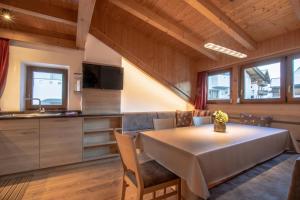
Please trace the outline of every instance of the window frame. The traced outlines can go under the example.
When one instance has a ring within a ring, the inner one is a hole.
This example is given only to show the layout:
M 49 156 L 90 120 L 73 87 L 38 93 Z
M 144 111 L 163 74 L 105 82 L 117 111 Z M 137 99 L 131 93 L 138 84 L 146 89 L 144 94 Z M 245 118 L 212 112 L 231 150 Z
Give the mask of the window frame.
M 47 110 L 65 110 L 67 109 L 68 95 L 68 70 L 63 68 L 51 68 L 47 67 L 31 66 L 27 66 L 26 69 L 26 87 L 25 98 L 31 98 L 32 96 L 33 82 L 32 84 L 33 77 L 33 73 L 36 72 L 41 72 L 56 73 L 63 74 L 63 78 L 62 97 L 62 105 L 43 105 L 41 106 Z M 32 105 L 32 101 L 30 100 L 25 100 L 25 105 L 26 110 L 36 110 L 40 107 L 37 105 Z
M 232 87 L 233 85 L 232 68 L 228 68 L 224 69 L 221 69 L 209 71 L 207 73 L 207 104 L 231 104 L 232 102 Z M 225 73 L 228 72 L 230 73 L 230 91 L 229 89 L 230 94 L 230 98 L 227 100 L 222 99 L 218 100 L 209 100 L 208 97 L 208 89 L 209 91 L 208 86 L 209 88 L 208 81 L 208 77 L 212 75 L 223 74 L 221 73 Z
M 286 76 L 286 72 L 285 68 L 286 64 L 286 58 L 284 57 L 275 57 L 277 58 L 273 58 L 261 61 L 249 63 L 240 67 L 240 72 L 239 77 L 240 75 L 239 93 L 240 103 L 249 104 L 268 103 L 285 103 L 286 101 L 286 81 L 285 83 Z M 245 86 L 244 79 L 244 73 L 245 69 L 250 68 L 261 65 L 265 65 L 277 62 L 279 61 L 281 63 L 280 66 L 280 85 L 281 83 L 280 90 L 280 98 L 254 99 L 245 99 L 244 96 L 244 90 Z
M 287 103 L 299 103 L 300 101 L 300 97 L 293 97 L 294 88 L 293 85 L 294 80 L 293 67 L 293 60 L 296 59 L 300 59 L 300 53 L 295 53 L 297 54 L 294 54 L 287 56 L 287 80 L 286 84 L 287 98 Z

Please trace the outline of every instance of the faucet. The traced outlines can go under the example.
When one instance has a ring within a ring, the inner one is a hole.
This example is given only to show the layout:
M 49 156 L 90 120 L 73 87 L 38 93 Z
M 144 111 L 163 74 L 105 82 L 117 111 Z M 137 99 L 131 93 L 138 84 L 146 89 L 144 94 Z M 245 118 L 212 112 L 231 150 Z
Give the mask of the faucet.
M 43 108 L 41 103 L 41 99 L 37 98 L 32 98 L 28 97 L 30 98 L 25 98 L 25 102 L 27 100 L 37 100 L 39 102 L 39 106 L 38 111 L 42 113 L 45 112 L 45 108 Z

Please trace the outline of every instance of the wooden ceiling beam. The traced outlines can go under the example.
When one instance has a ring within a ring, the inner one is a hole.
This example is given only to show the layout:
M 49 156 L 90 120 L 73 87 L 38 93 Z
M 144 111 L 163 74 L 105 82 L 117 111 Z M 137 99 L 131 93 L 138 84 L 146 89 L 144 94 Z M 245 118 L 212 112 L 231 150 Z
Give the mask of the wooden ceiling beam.
M 77 23 L 78 23 L 77 27 L 77 31 L 76 42 L 77 47 L 83 49 L 85 46 L 87 36 L 89 31 L 92 18 L 96 0 L 79 0 L 78 17 Z
M 161 17 L 155 13 L 147 9 L 132 1 L 128 0 L 125 1 L 121 0 L 110 0 L 110 2 L 140 19 L 172 37 L 176 39 L 186 45 L 192 48 L 211 59 L 215 60 L 218 58 L 217 57 L 206 49 L 204 47 L 204 42 L 196 37 L 190 34 L 185 30 L 181 28 L 169 21 Z
M 8 29 L 6 29 L 0 28 L 0 38 L 6 38 L 12 40 L 20 41 L 25 42 L 40 44 L 46 44 L 50 45 L 63 47 L 70 48 L 76 48 L 75 41 L 73 40 L 69 40 L 60 38 L 56 38 L 44 35 L 37 34 L 24 32 L 23 31 L 19 31 Z M 32 30 L 33 32 L 35 31 L 33 30 Z
M 254 50 L 256 47 L 256 42 L 242 29 L 232 20 L 216 6 L 213 4 L 208 0 L 184 0 L 184 1 L 196 10 L 229 35 L 235 40 L 243 46 L 250 50 Z
M 19 0 L 13 0 L 15 1 L 7 0 L 1 0 L 0 4 L 0 8 L 1 8 L 7 9 L 13 12 L 16 12 L 36 17 L 65 24 L 73 26 L 77 26 L 77 12 L 72 10 L 64 9 L 56 6 L 48 5 L 44 3 L 38 2 L 34 0 L 26 0 L 26 2 Z
M 0 23 L 0 28 L 16 31 L 22 32 L 35 34 L 39 35 L 46 36 L 54 38 L 58 38 L 66 40 L 71 40 L 75 42 L 77 36 L 68 34 L 58 32 L 51 30 L 40 29 L 38 28 L 26 25 L 15 25 L 12 27 L 1 26 L 1 24 Z
M 300 20 L 300 0 L 290 0 L 290 2 L 294 11 L 295 14 L 298 20 Z

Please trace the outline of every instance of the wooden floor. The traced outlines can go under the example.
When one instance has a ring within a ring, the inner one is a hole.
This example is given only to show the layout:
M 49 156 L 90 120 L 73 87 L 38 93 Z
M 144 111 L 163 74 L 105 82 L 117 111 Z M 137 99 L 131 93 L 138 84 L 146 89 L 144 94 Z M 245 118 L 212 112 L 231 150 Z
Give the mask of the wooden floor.
M 22 175 L 24 176 L 12 177 L 8 177 L 1 179 L 0 180 L 0 200 L 21 200 L 31 180 L 32 176 L 30 175 Z
M 121 188 L 122 166 L 119 158 L 111 160 L 96 161 L 79 164 L 43 170 L 29 173 L 22 174 L 20 176 L 31 175 L 32 178 L 23 197 L 23 200 L 121 200 Z M 135 199 L 136 192 L 134 187 L 129 187 L 126 194 L 126 199 Z M 146 195 L 144 199 L 150 199 L 151 195 Z M 176 196 L 171 198 L 167 200 L 175 200 Z M 1 177 L 0 180 L 8 177 Z M 14 178 L 12 175 L 8 178 Z M 16 175 L 17 178 L 20 175 Z
M 121 186 L 122 168 L 120 158 L 115 159 L 89 162 L 73 165 L 47 169 L 33 172 L 20 174 L 12 176 L 0 177 L 0 200 L 93 200 L 121 200 Z M 288 192 L 292 172 L 295 161 L 300 154 L 282 154 L 251 169 L 225 183 L 218 186 L 210 190 L 211 194 L 211 200 L 270 200 L 277 200 L 286 199 Z M 126 196 L 126 200 L 130 199 L 135 200 L 136 191 L 133 187 L 129 187 Z M 140 158 L 141 162 L 148 160 L 147 156 L 141 155 Z M 147 200 L 151 199 L 151 194 L 143 198 Z M 172 197 L 167 200 L 175 200 L 177 197 Z

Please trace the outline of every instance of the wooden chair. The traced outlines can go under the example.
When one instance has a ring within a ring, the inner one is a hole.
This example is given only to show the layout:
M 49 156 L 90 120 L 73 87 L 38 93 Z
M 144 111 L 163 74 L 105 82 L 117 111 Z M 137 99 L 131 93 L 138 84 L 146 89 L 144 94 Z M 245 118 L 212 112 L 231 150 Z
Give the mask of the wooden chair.
M 160 165 L 154 160 L 139 164 L 137 157 L 136 150 L 134 143 L 131 136 L 125 135 L 115 132 L 115 135 L 119 149 L 124 170 L 123 178 L 122 193 L 122 200 L 126 199 L 125 198 L 126 188 L 131 184 L 137 188 L 137 200 L 142 200 L 144 195 L 145 194 L 152 193 L 153 200 L 159 200 L 167 198 L 174 195 L 177 195 L 178 199 L 181 199 L 181 179 L 177 176 L 165 168 Z M 166 188 L 176 186 L 177 189 L 170 192 L 166 192 Z M 163 195 L 156 196 L 156 191 L 161 190 L 163 189 Z
M 293 172 L 291 184 L 289 192 L 288 200 L 299 200 L 300 198 L 300 156 L 296 161 Z
M 155 131 L 156 130 L 167 129 L 174 128 L 176 127 L 176 123 L 175 118 L 169 118 L 165 119 L 153 119 L 153 123 Z
M 211 117 L 193 117 L 193 125 L 196 126 L 200 126 L 206 124 L 210 124 L 211 122 Z

